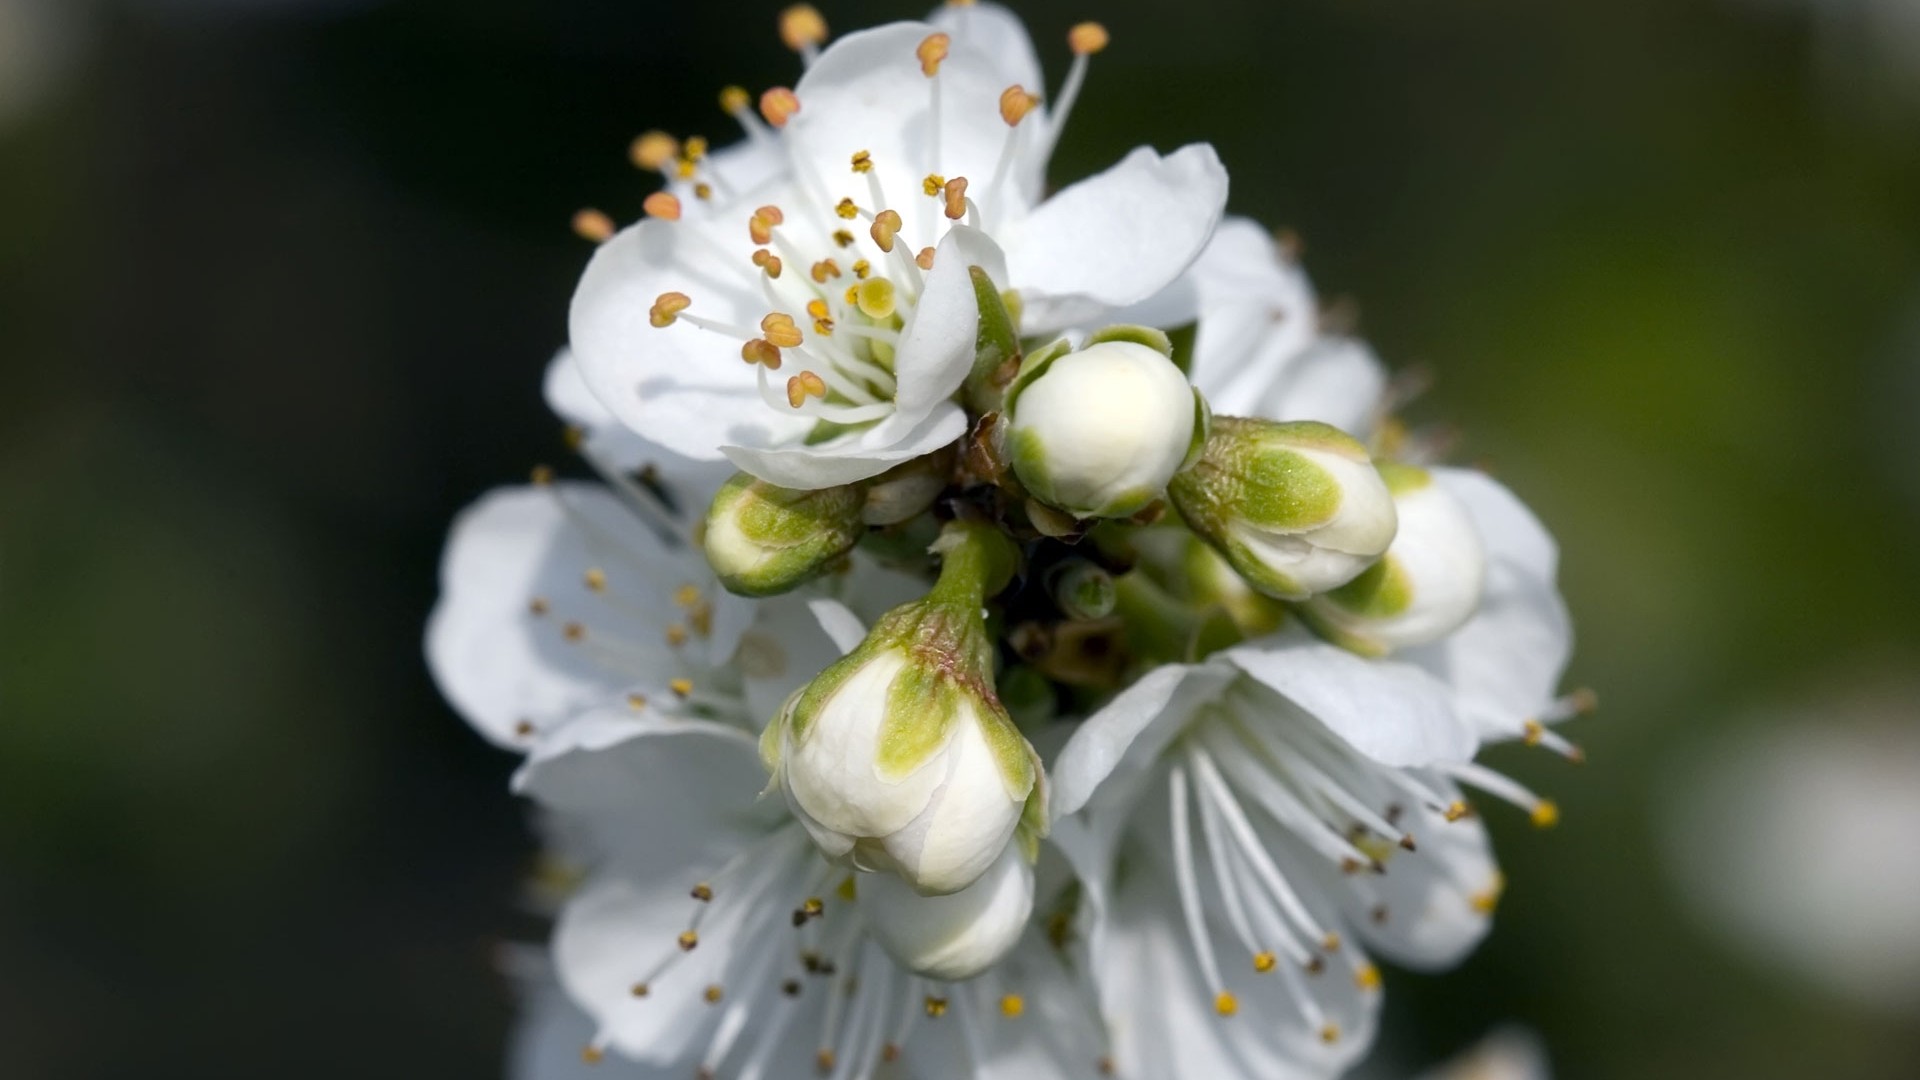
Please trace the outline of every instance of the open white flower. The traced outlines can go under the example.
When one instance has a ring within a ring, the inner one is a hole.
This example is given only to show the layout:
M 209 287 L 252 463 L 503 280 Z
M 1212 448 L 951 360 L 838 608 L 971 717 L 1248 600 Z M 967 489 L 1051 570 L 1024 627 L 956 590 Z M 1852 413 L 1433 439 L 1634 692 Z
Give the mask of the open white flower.
M 1226 176 L 1211 148 L 1194 144 L 1165 158 L 1143 147 L 1109 170 L 1041 199 L 1045 165 L 1105 31 L 1076 27 L 1074 67 L 1054 106 L 1041 105 L 1040 71 L 1018 20 L 995 5 L 942 8 L 928 23 L 896 23 L 850 34 L 820 52 L 796 87 L 767 92 L 755 119 L 740 93 L 726 101 L 758 149 L 709 155 L 703 143 L 657 142 L 640 154 L 647 164 L 687 175 L 676 189 L 650 197 L 651 216 L 602 244 L 579 285 L 571 315 L 572 347 L 595 394 L 628 426 L 693 459 L 727 457 L 762 480 L 805 489 L 861 480 L 958 439 L 967 419 L 951 398 L 971 371 L 978 315 L 970 268 L 981 268 L 998 288 L 1019 293 L 1027 333 L 1047 332 L 1150 297 L 1176 278 L 1201 250 L 1225 203 Z
M 1054 762 L 1055 842 L 1072 858 L 1086 888 L 1087 953 L 1110 1025 L 1121 1075 L 1176 1079 L 1232 1075 L 1333 1075 L 1358 1058 L 1375 1030 L 1380 978 L 1365 949 L 1410 966 L 1439 967 L 1455 961 L 1481 939 L 1503 884 L 1479 822 L 1466 811 L 1457 780 L 1513 795 L 1512 784 L 1467 761 L 1477 745 L 1473 731 L 1454 714 L 1450 690 L 1416 668 L 1390 661 L 1367 661 L 1295 629 L 1255 645 L 1237 646 L 1196 665 L 1168 664 L 1151 671 L 1083 724 Z M 1534 799 L 1527 806 L 1540 817 L 1552 806 Z

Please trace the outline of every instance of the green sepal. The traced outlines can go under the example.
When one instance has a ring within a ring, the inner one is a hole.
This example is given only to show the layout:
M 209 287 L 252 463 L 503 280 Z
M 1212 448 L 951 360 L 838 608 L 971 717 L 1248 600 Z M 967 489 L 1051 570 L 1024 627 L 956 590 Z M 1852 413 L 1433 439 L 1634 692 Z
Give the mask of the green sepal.
M 1172 360 L 1173 346 L 1168 335 L 1163 331 L 1150 327 L 1133 324 L 1114 324 L 1095 331 L 1087 337 L 1082 348 L 1104 342 L 1128 342 L 1142 345 L 1153 349 Z
M 1002 411 L 1010 415 L 1016 407 L 1017 399 L 1027 386 L 1040 377 L 1057 360 L 1073 351 L 1071 342 L 1065 338 L 1061 338 L 1026 353 L 1014 378 L 1005 390 Z
M 1001 409 L 1001 398 L 1007 384 L 1017 371 L 1022 359 L 1015 313 L 1009 309 L 1007 300 L 980 266 L 970 266 L 969 271 L 979 314 L 976 336 L 974 363 L 964 387 L 965 401 L 973 413 L 984 414 Z
M 910 775 L 947 744 L 961 710 L 960 691 L 946 673 L 933 665 L 915 663 L 910 659 L 887 686 L 885 713 L 880 729 L 875 766 L 882 777 L 893 782 Z
M 825 571 L 852 548 L 866 530 L 860 516 L 865 494 L 861 485 L 844 485 L 809 491 L 779 487 L 739 471 L 719 489 L 709 507 L 701 540 L 709 563 L 723 586 L 739 596 L 762 597 L 785 593 Z

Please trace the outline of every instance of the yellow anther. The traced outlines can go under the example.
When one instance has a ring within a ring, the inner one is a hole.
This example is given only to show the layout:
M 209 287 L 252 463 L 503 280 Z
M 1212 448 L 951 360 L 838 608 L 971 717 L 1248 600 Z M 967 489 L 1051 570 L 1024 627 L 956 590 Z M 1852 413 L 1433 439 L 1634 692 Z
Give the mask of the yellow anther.
M 935 260 L 935 248 L 929 246 L 922 249 L 915 257 L 914 262 L 923 270 L 928 271 L 932 270 Z
M 648 195 L 643 201 L 642 208 L 647 215 L 669 221 L 678 220 L 681 216 L 682 209 L 679 199 L 669 192 L 659 191 Z
M 1316 976 L 1324 972 L 1326 966 L 1324 958 L 1316 955 L 1310 957 L 1301 965 L 1307 974 Z
M 664 636 L 670 647 L 678 648 L 684 645 L 688 639 L 689 633 L 686 627 L 678 623 L 669 625 L 666 629 Z
M 843 197 L 834 207 L 836 215 L 845 220 L 852 220 L 858 216 L 858 207 L 850 197 Z
M 530 721 L 524 720 L 519 720 L 514 727 L 514 733 L 517 737 L 524 738 L 530 737 L 536 733 L 537 729 Z
M 607 578 L 604 570 L 596 567 L 587 569 L 583 576 L 584 583 L 589 590 L 597 592 L 604 592 L 607 586 Z
M 662 170 L 680 154 L 680 145 L 678 141 L 663 131 L 653 130 L 644 133 L 634 139 L 629 148 L 630 159 L 637 167 L 652 171 Z
M 799 375 L 789 378 L 787 385 L 787 398 L 791 407 L 798 410 L 808 397 L 822 398 L 826 397 L 826 386 L 821 377 L 811 371 L 803 371 Z
M 948 181 L 943 187 L 945 215 L 951 220 L 958 220 L 964 216 L 966 211 L 966 202 L 965 195 L 968 184 L 967 179 L 963 176 Z
M 810 4 L 797 4 L 783 10 L 779 16 L 779 32 L 782 43 L 790 50 L 799 52 L 808 46 L 817 46 L 828 38 L 828 27 L 821 13 Z
M 677 696 L 684 699 L 692 694 L 694 687 L 690 679 L 680 677 L 669 681 L 669 689 Z
M 762 268 L 769 279 L 778 279 L 781 275 L 783 268 L 783 263 L 780 257 L 769 254 L 764 259 L 756 258 L 754 263 Z
M 1264 951 L 1254 954 L 1252 960 L 1254 970 L 1259 973 L 1270 973 L 1276 965 L 1277 961 L 1275 954 L 1270 951 Z
M 649 700 L 643 695 L 635 692 L 628 694 L 626 699 L 629 707 L 636 711 L 644 710 Z
M 747 108 L 751 101 L 751 96 L 746 89 L 737 85 L 729 85 L 721 90 L 719 94 L 719 103 L 722 110 L 730 115 L 734 115 Z
M 775 87 L 763 92 L 759 104 L 761 115 L 769 124 L 776 128 L 784 127 L 788 120 L 801 109 L 799 100 L 791 89 L 783 87 Z
M 1024 1013 L 1024 1000 L 1021 995 L 1010 993 L 1002 996 L 1000 1000 L 1000 1010 L 1003 1016 L 1010 1019 L 1017 1018 Z
M 574 233 L 581 238 L 594 243 L 602 243 L 611 238 L 616 232 L 616 225 L 608 215 L 598 209 L 584 208 L 575 213 L 571 220 L 571 226 Z
M 599 1065 L 604 1059 L 604 1052 L 595 1046 L 589 1045 L 582 1048 L 581 1053 L 581 1061 L 587 1065 Z
M 857 174 L 863 174 L 871 172 L 873 165 L 870 152 L 864 149 L 856 152 L 851 156 L 851 170 Z
M 813 327 L 815 334 L 823 337 L 830 336 L 835 325 L 831 319 L 822 318 L 814 320 Z
M 1214 1007 L 1217 1014 L 1223 1017 L 1230 1017 L 1236 1015 L 1238 1008 L 1237 998 L 1232 992 L 1223 990 L 1216 994 L 1214 1000 Z
M 724 993 L 723 988 L 718 984 L 711 984 L 705 988 L 703 995 L 704 1000 L 709 1004 L 717 1004 L 722 1000 Z
M 577 642 L 584 639 L 586 632 L 585 626 L 578 622 L 569 622 L 562 626 L 563 637 L 570 642 Z
M 946 178 L 938 174 L 930 173 L 923 180 L 922 186 L 924 194 L 930 197 L 938 197 L 943 194 L 946 183 Z
M 791 316 L 780 312 L 769 313 L 762 319 L 760 326 L 768 343 L 779 348 L 796 348 L 802 343 L 803 337 Z
M 808 301 L 806 308 L 808 315 L 815 319 L 824 319 L 829 317 L 831 313 L 825 301 L 817 298 Z
M 817 284 L 824 284 L 830 279 L 842 276 L 842 272 L 837 264 L 831 259 L 824 259 L 814 263 L 809 274 Z
M 884 276 L 865 280 L 856 287 L 855 304 L 864 315 L 877 321 L 890 318 L 896 310 L 896 298 L 894 284 Z
M 686 294 L 678 292 L 665 292 L 658 297 L 649 312 L 649 321 L 654 328 L 663 328 L 673 324 L 678 314 L 690 307 L 691 301 Z
M 999 100 L 999 108 L 1002 119 L 1009 126 L 1016 126 L 1038 105 L 1038 98 L 1017 84 L 1005 88 Z
M 816 1052 L 815 1062 L 818 1072 L 823 1075 L 831 1074 L 834 1069 L 836 1060 L 835 1051 L 824 1048 Z
M 1443 816 L 1447 822 L 1456 822 L 1467 817 L 1471 812 L 1469 807 L 1464 801 L 1455 800 L 1444 809 Z
M 929 995 L 924 998 L 924 1008 L 927 1016 L 936 1018 L 944 1015 L 948 1007 L 948 1000 L 943 997 Z
M 853 233 L 844 229 L 837 229 L 832 234 L 832 238 L 835 244 L 842 248 L 850 247 L 857 240 Z
M 682 157 L 675 164 L 675 174 L 677 178 L 684 180 L 693 178 L 697 171 L 697 164 L 694 160 Z
M 1077 56 L 1087 56 L 1102 52 L 1110 43 L 1110 35 L 1104 26 L 1097 22 L 1083 22 L 1071 28 L 1068 35 L 1069 49 Z
M 550 610 L 549 602 L 544 597 L 534 597 L 529 600 L 528 609 L 530 614 L 534 616 L 545 616 Z
M 1539 746 L 1545 735 L 1545 727 L 1538 720 L 1528 719 L 1523 723 L 1523 743 L 1528 746 Z
M 779 348 L 766 338 L 757 338 L 744 343 L 741 350 L 741 359 L 750 364 L 759 364 L 771 371 L 780 369 L 782 362 L 782 356 Z
M 530 482 L 536 486 L 548 486 L 554 481 L 555 475 L 554 470 L 549 466 L 543 464 L 535 466 L 530 473 Z
M 1327 1023 L 1319 1030 L 1319 1036 L 1322 1042 L 1329 1045 L 1338 1042 L 1341 1033 L 1339 1027 L 1332 1023 Z
M 693 190 L 695 197 L 703 201 L 710 201 L 713 195 L 713 189 L 711 185 L 705 182 L 695 183 Z
M 1321 946 L 1325 952 L 1335 952 L 1341 948 L 1342 940 L 1338 933 L 1329 931 L 1322 937 Z
M 1585 715 L 1595 712 L 1599 708 L 1598 694 L 1594 689 L 1582 687 L 1576 690 L 1567 696 L 1567 702 L 1576 714 Z
M 1471 907 L 1478 913 L 1484 916 L 1491 916 L 1495 911 L 1507 885 L 1504 876 L 1496 872 L 1492 880 L 1486 888 L 1472 895 L 1469 899 Z
M 636 998 L 644 998 L 650 995 L 650 987 L 648 983 L 644 982 L 635 982 L 630 988 L 630 995 Z
M 848 287 L 844 294 L 844 302 L 850 306 L 857 306 L 859 286 L 856 284 Z
M 672 598 L 675 605 L 684 608 L 691 608 L 702 601 L 703 597 L 699 587 L 690 582 L 686 582 L 677 587 Z
M 697 162 L 705 158 L 709 149 L 709 142 L 705 137 L 696 135 L 688 138 L 684 143 L 681 150 L 681 160 L 689 162 Z
M 677 938 L 677 942 L 680 949 L 690 952 L 698 946 L 699 939 L 696 931 L 690 929 L 680 933 Z
M 691 897 L 703 903 L 712 901 L 714 893 L 710 883 L 702 882 L 695 885 L 690 892 Z
M 1556 803 L 1550 800 L 1542 799 L 1531 809 L 1530 818 L 1532 823 L 1536 828 L 1546 829 L 1554 827 L 1559 822 L 1560 814 Z
M 871 271 L 871 264 L 865 259 L 856 260 L 852 265 L 852 269 L 856 278 L 860 280 L 865 280 Z
M 895 238 L 902 225 L 902 219 L 896 211 L 887 208 L 876 215 L 870 230 L 871 237 L 882 252 L 889 252 L 893 250 Z
M 1371 991 L 1378 990 L 1382 984 L 1382 977 L 1378 968 L 1371 964 L 1363 964 L 1354 971 L 1354 980 L 1357 987 L 1364 991 Z
M 919 61 L 923 74 L 930 78 L 937 75 L 940 65 L 948 55 L 950 47 L 950 36 L 943 32 L 937 32 L 927 36 L 916 48 L 915 54 Z

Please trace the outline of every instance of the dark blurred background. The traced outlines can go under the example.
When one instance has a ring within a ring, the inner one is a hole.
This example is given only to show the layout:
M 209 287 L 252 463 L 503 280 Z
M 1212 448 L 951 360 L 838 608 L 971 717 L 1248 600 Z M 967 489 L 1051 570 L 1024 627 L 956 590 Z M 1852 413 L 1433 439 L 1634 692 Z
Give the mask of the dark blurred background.
M 460 505 L 564 452 L 538 387 L 587 251 L 567 223 L 586 204 L 631 219 L 651 186 L 626 163 L 626 141 L 646 127 L 733 137 L 713 98 L 721 85 L 790 83 L 798 66 L 773 33 L 778 1 L 718 4 L 521 0 L 0 0 L 0 1077 L 482 1077 L 498 1075 L 513 1005 L 493 949 L 540 931 L 515 905 L 532 841 L 504 784 L 513 762 L 466 731 L 431 689 L 418 648 L 445 526 Z M 1390 978 L 1391 1056 L 1436 1061 L 1506 1019 L 1541 1032 L 1561 1077 L 1909 1077 L 1920 1071 L 1920 971 L 1894 993 L 1839 995 L 1720 932 L 1669 873 L 1670 795 L 1760 712 L 1827 693 L 1920 668 L 1920 6 L 1912 0 L 1185 0 L 1022 4 L 1055 81 L 1070 23 L 1098 17 L 1113 31 L 1055 165 L 1056 180 L 1099 168 L 1136 143 L 1215 142 L 1233 175 L 1232 209 L 1299 232 L 1322 293 L 1358 301 L 1362 329 L 1394 366 L 1429 365 L 1439 378 L 1415 416 L 1458 424 L 1463 458 L 1488 463 L 1554 527 L 1581 642 L 1570 684 L 1597 687 L 1603 710 L 1567 729 L 1591 754 L 1583 768 L 1516 746 L 1492 762 L 1559 799 L 1566 821 L 1552 834 L 1490 812 L 1512 885 L 1493 940 L 1459 972 Z M 823 0 L 836 30 L 921 13 L 911 0 Z M 1910 690 L 1884 700 L 1885 725 L 1912 734 L 1920 708 Z M 1884 852 L 1912 864 L 1920 832 L 1891 830 Z

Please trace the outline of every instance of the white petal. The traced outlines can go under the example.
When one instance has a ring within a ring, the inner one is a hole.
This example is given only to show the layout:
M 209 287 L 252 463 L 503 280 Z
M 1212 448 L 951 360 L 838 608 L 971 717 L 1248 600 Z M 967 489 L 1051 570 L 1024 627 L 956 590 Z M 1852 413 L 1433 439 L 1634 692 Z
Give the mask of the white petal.
M 1374 800 L 1379 806 L 1398 801 L 1404 813 L 1398 824 L 1418 841 L 1415 852 L 1395 850 L 1386 859 L 1384 875 L 1342 879 L 1337 886 L 1347 893 L 1349 921 L 1372 949 L 1400 966 L 1423 970 L 1443 970 L 1459 962 L 1483 940 L 1493 924 L 1490 915 L 1475 904 L 1498 896 L 1503 886 L 1484 825 L 1476 816 L 1451 822 L 1423 806 L 1411 806 L 1383 788 Z M 1435 790 L 1450 799 L 1459 796 L 1453 784 L 1437 777 L 1427 780 Z M 1376 904 L 1384 908 L 1385 920 L 1377 919 Z
M 1412 766 L 1468 759 L 1478 746 L 1474 734 L 1454 712 L 1447 688 L 1422 669 L 1395 661 L 1369 660 L 1312 638 L 1301 629 L 1289 629 L 1268 638 L 1227 650 L 1224 655 L 1242 670 L 1315 717 L 1360 753 L 1385 765 Z
M 897 357 L 898 389 L 895 406 L 907 418 L 923 416 L 958 390 L 970 372 L 974 360 L 979 310 L 969 268 L 979 266 L 1002 289 L 1008 278 L 1003 254 L 986 234 L 965 226 L 954 225 L 937 248 L 934 264 L 910 322 L 903 330 Z
M 740 360 L 741 340 L 698 328 L 684 318 L 662 329 L 650 325 L 649 312 L 660 294 L 677 290 L 692 298 L 691 313 L 744 328 L 756 327 L 767 308 L 766 298 L 748 285 L 749 247 L 744 229 L 719 222 L 646 220 L 624 230 L 597 248 L 575 291 L 570 314 L 570 342 L 586 382 L 603 406 L 634 432 L 697 461 L 718 459 L 722 443 L 767 446 L 801 436 L 813 425 L 807 417 L 783 415 L 767 407 L 759 395 L 754 367 Z M 722 265 L 710 249 L 738 253 L 738 265 Z M 693 230 L 703 231 L 710 244 L 695 243 Z
M 931 105 L 934 81 L 923 75 L 915 50 L 935 28 L 924 22 L 900 22 L 851 33 L 831 43 L 794 88 L 801 107 L 784 129 L 795 170 L 829 186 L 820 196 L 831 200 L 849 194 L 864 207 L 870 200 L 864 179 L 849 175 L 850 156 L 866 149 L 885 196 L 903 219 L 902 234 L 912 250 L 935 244 L 946 225 L 939 203 L 922 195 L 921 180 L 931 172 L 948 178 L 964 176 L 978 186 L 990 181 L 1008 131 L 998 112 L 999 96 L 1006 87 L 1006 60 L 957 41 L 939 70 L 940 114 L 938 148 L 932 142 Z
M 909 969 L 936 979 L 964 979 L 973 977 L 999 961 L 1019 940 L 1033 906 L 1034 872 L 1015 844 L 1007 846 L 989 870 L 963 890 L 942 896 L 922 896 L 894 874 L 864 874 L 858 880 L 859 905 L 875 935 L 892 957 Z
M 1026 303 L 1024 330 L 1029 333 L 1061 328 L 1110 308 L 1142 302 L 1175 280 L 1200 253 L 1220 217 L 1227 195 L 1227 175 L 1212 147 L 1194 143 L 1164 158 L 1148 147 L 1138 148 L 1114 167 L 1060 191 L 999 237 L 1006 251 L 1011 282 Z
M 1504 1027 L 1490 1034 L 1463 1054 L 1435 1069 L 1422 1074 L 1417 1080 L 1551 1080 L 1552 1074 L 1544 1045 L 1535 1033 L 1516 1027 Z
M 430 668 L 444 696 L 483 734 L 501 746 L 525 748 L 522 723 L 537 729 L 638 682 L 666 684 L 679 670 L 656 625 L 609 601 L 612 597 L 665 606 L 690 571 L 641 522 L 605 490 L 590 485 L 560 484 L 549 488 L 528 487 L 497 489 L 463 512 L 454 523 L 441 567 L 441 595 L 427 626 L 426 651 Z M 566 626 L 577 622 L 590 636 L 598 631 L 657 646 L 653 652 L 625 655 L 616 665 L 606 653 L 566 639 Z M 605 574 L 606 593 L 594 593 L 584 581 L 594 568 Z M 546 605 L 544 615 L 531 610 L 535 599 Z
M 590 390 L 570 349 L 561 348 L 552 359 L 546 371 L 543 388 L 548 406 L 563 420 L 582 431 L 584 452 L 597 468 L 610 468 L 629 474 L 647 471 L 653 484 L 664 493 L 665 508 L 685 520 L 693 520 L 701 514 L 714 493 L 733 472 L 730 462 L 688 458 L 639 435 L 617 419 Z
M 566 996 L 556 979 L 547 956 L 529 949 L 526 956 L 514 956 L 513 971 L 519 1015 L 509 1038 L 507 1080 L 684 1080 L 685 1069 L 641 1065 L 618 1058 L 590 1064 L 583 1057 L 583 1050 L 591 1044 L 596 1032 L 592 1020 Z
M 601 857 L 664 875 L 677 866 L 711 860 L 715 854 L 741 846 L 779 821 L 779 807 L 758 797 L 766 781 L 753 737 L 734 727 L 695 720 L 653 718 L 630 711 L 624 703 L 589 711 L 552 731 L 516 773 L 513 788 L 549 809 L 583 822 L 588 842 Z
M 773 449 L 729 444 L 721 449 L 741 469 L 773 484 L 790 488 L 815 489 L 868 479 L 902 462 L 930 453 L 958 440 L 967 430 L 965 412 L 952 402 L 936 402 L 929 415 L 913 423 L 899 412 L 874 426 L 819 445 L 807 446 L 795 444 Z
M 1124 786 L 1150 770 L 1163 749 L 1179 734 L 1193 708 L 1225 687 L 1232 675 L 1212 667 L 1169 664 L 1151 670 L 1087 719 L 1078 728 L 1049 768 L 1051 812 L 1056 820 L 1080 811 L 1106 785 Z
M 863 641 L 867 632 L 866 624 L 844 604 L 836 600 L 823 598 L 809 601 L 807 605 L 822 629 L 843 654 L 851 651 Z
M 1318 301 L 1303 270 L 1282 255 L 1268 230 L 1245 218 L 1230 217 L 1222 221 L 1188 275 L 1198 295 L 1199 315 L 1191 377 L 1219 415 L 1249 416 L 1260 395 L 1315 338 L 1318 328 Z M 1304 415 L 1288 419 L 1319 419 Z
M 1423 667 L 1454 688 L 1462 715 L 1485 738 L 1519 735 L 1525 720 L 1539 716 L 1552 703 L 1572 649 L 1572 624 L 1555 582 L 1558 549 L 1544 527 L 1510 491 L 1483 474 L 1469 470 L 1436 467 L 1434 478 L 1467 506 L 1486 546 L 1488 561 L 1486 585 L 1479 611 L 1462 628 L 1440 641 L 1396 654 L 1397 658 Z

